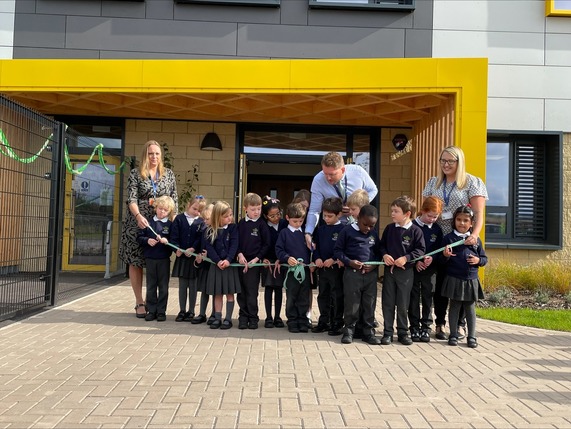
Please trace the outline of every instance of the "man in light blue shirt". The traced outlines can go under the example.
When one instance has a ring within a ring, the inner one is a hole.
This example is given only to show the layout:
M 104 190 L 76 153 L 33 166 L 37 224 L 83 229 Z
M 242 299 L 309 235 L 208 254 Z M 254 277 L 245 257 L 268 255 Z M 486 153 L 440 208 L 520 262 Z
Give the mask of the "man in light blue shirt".
M 311 187 L 311 199 L 310 206 L 308 210 L 305 233 L 305 237 L 308 247 L 311 247 L 312 237 L 313 232 L 318 222 L 321 211 L 323 201 L 327 198 L 334 197 L 340 197 L 343 202 L 343 216 L 339 219 L 346 224 L 349 210 L 346 204 L 347 199 L 351 193 L 358 189 L 364 189 L 368 194 L 371 201 L 374 199 L 378 192 L 377 187 L 366 171 L 360 166 L 352 164 L 348 165 L 344 164 L 343 157 L 337 152 L 326 153 L 321 162 L 322 170 L 314 178 Z

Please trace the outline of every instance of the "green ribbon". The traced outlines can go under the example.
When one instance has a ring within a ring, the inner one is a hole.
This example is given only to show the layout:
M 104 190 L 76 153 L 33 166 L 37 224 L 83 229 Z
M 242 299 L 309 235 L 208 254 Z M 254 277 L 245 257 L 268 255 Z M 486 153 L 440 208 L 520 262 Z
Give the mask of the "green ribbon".
M 297 271 L 304 267 L 316 267 L 315 263 L 303 264 L 302 258 L 298 259 L 299 264 L 292 266 L 288 264 L 279 264 L 282 266 L 289 268 L 286 278 L 290 271 L 296 271 L 293 274 L 296 279 L 301 278 L 300 283 L 305 279 L 305 271 L 302 270 L 302 274 L 297 273 Z M 462 239 L 423 255 L 408 262 L 415 262 L 423 259 L 427 256 L 431 256 L 444 251 L 448 247 L 455 247 L 465 243 L 465 239 Z M 191 256 L 195 256 L 196 257 L 201 256 L 203 260 L 213 264 L 217 264 L 211 259 L 193 252 L 189 252 Z M 381 261 L 372 261 L 368 262 L 364 262 L 363 265 L 385 265 L 385 263 Z M 165 243 L 174 249 L 186 254 L 186 250 L 182 249 L 171 243 Z M 248 265 L 248 267 L 263 266 L 269 266 L 265 263 L 253 263 Z M 239 263 L 230 263 L 230 267 L 243 267 L 246 265 Z M 150 225 L 147 226 L 154 235 L 159 236 Z
M 105 164 L 103 152 L 104 146 L 101 142 L 94 147 L 94 148 L 86 163 L 78 169 L 73 169 L 69 155 L 67 145 L 64 145 L 64 160 L 67 170 L 72 174 L 77 175 L 81 175 L 89 165 L 97 152 L 98 158 L 100 164 L 107 173 L 112 175 L 119 174 L 125 165 L 125 160 L 121 163 L 117 171 L 110 170 Z M 37 153 L 27 158 L 21 158 L 13 149 L 9 143 L 7 137 L 1 128 L 0 130 L 0 153 L 10 158 L 22 163 L 27 164 L 34 162 L 49 145 L 53 136 L 53 133 L 48 137 L 43 145 Z

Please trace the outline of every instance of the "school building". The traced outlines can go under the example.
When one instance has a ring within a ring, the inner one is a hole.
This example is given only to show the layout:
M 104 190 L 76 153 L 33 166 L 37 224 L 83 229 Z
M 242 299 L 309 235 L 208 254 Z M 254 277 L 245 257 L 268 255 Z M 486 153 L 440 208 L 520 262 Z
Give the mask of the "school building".
M 277 196 L 285 205 L 299 189 L 308 188 L 324 153 L 334 150 L 343 153 L 347 160 L 364 166 L 379 186 L 380 226 L 389 222 L 389 204 L 397 195 L 410 194 L 420 201 L 425 181 L 438 172 L 438 152 L 452 143 L 464 148 L 468 171 L 486 180 L 490 196 L 487 206 L 485 240 L 489 257 L 529 263 L 539 259 L 571 260 L 571 232 L 564 226 L 571 216 L 568 199 L 571 176 L 571 0 L 127 0 L 3 0 L 0 4 L 0 93 L 66 125 L 79 137 L 67 146 L 72 166 L 84 166 L 95 143 L 105 144 L 107 165 L 116 171 L 124 158 L 139 159 L 142 145 L 151 138 L 167 145 L 181 192 L 186 182 L 193 180 L 194 189 L 211 200 L 226 199 L 238 209 L 246 191 Z M 62 270 L 103 270 L 101 253 L 90 254 L 89 233 L 79 240 L 80 229 L 109 220 L 120 223 L 125 204 L 125 174 L 105 175 L 95 162 L 80 175 L 65 173 Z M 15 187 L 8 174 L 12 160 L 0 155 L 3 170 L 0 187 Z M 2 122 L 3 134 L 17 146 L 8 125 Z M 395 140 L 408 141 L 405 150 L 396 151 Z

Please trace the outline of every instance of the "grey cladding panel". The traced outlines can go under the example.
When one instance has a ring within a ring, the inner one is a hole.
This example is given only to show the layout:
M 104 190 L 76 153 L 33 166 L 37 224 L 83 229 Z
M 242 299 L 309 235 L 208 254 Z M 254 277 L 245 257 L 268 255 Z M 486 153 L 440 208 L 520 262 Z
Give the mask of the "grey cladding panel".
M 14 37 L 14 47 L 61 48 L 65 48 L 65 16 L 49 15 L 16 14 L 15 18 Z
M 404 56 L 404 29 L 347 28 L 331 27 L 273 26 L 252 24 L 240 26 L 238 33 L 238 55 L 263 57 L 286 58 L 400 58 Z
M 308 24 L 311 26 L 320 26 L 324 25 L 329 26 L 350 27 L 357 28 L 361 27 L 384 28 L 413 28 L 413 17 L 415 13 L 403 12 L 397 12 L 378 10 L 357 11 L 351 10 L 310 9 L 308 12 Z
M 286 1 L 282 1 L 281 8 L 281 19 L 280 24 L 289 25 L 307 25 L 308 15 L 308 4 L 307 0 L 290 0 Z
M 432 58 L 432 31 L 428 30 L 420 30 L 408 29 L 405 33 L 405 57 L 410 58 Z
M 146 21 L 135 19 L 122 19 L 118 18 L 110 19 L 78 17 L 69 17 L 67 28 L 67 47 L 78 49 L 116 50 L 136 52 L 226 55 L 235 55 L 236 37 L 236 24 L 211 22 Z
M 100 59 L 99 52 L 92 50 L 76 50 L 60 49 L 38 48 L 15 47 L 13 53 L 14 59 Z
M 145 18 L 146 14 L 146 6 L 145 2 L 123 1 L 103 1 L 101 11 L 102 11 L 101 15 L 105 17 L 115 17 L 138 18 Z

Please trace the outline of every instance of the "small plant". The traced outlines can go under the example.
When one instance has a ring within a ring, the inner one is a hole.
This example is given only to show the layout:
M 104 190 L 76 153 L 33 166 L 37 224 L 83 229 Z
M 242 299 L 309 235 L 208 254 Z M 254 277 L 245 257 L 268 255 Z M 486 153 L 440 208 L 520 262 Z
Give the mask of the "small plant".
M 566 303 L 569 304 L 571 304 L 571 290 L 566 294 L 565 294 L 564 298 Z
M 177 187 L 178 195 L 178 212 L 181 213 L 185 211 L 188 201 L 190 201 L 197 189 L 195 183 L 199 181 L 198 174 L 199 164 L 194 164 L 191 170 L 188 170 L 185 174 L 185 180 L 181 182 L 180 174 L 176 174 L 177 182 L 180 185 Z M 173 155 L 170 151 L 167 143 L 161 142 L 164 151 L 163 156 L 163 162 L 165 167 L 174 171 L 174 166 Z
M 499 287 L 499 288 L 487 293 L 487 294 L 486 298 L 488 302 L 496 304 L 500 304 L 501 303 L 507 299 L 509 299 L 512 297 L 512 293 L 510 289 L 509 288 L 505 286 L 504 286 Z
M 551 293 L 548 288 L 543 287 L 539 287 L 534 293 L 534 298 L 537 303 L 543 305 L 548 303 L 550 299 L 551 295 Z

